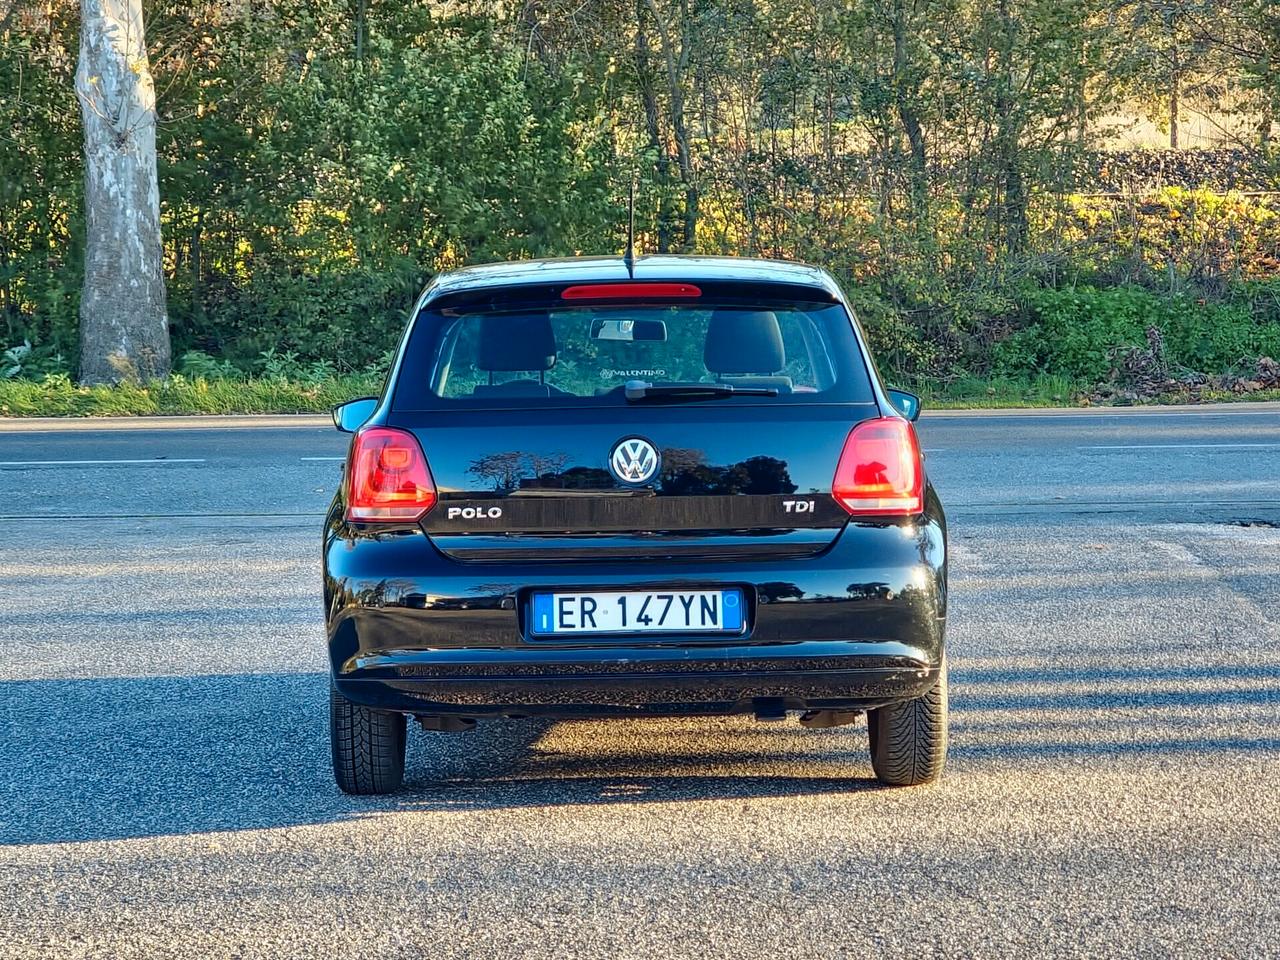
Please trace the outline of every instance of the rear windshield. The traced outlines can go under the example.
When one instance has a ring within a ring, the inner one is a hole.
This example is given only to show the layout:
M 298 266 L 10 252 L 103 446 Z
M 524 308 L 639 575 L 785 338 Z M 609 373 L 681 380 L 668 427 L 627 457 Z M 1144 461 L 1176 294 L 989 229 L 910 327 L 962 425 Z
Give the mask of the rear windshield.
M 424 312 L 415 325 L 397 383 L 394 406 L 400 410 L 625 404 L 625 385 L 632 380 L 654 385 L 722 384 L 765 391 L 765 395 L 747 395 L 694 402 L 726 403 L 866 402 L 872 399 L 869 381 L 844 307 L 829 303 L 791 303 L 758 307 L 699 303 L 695 305 L 601 305 L 473 311 Z

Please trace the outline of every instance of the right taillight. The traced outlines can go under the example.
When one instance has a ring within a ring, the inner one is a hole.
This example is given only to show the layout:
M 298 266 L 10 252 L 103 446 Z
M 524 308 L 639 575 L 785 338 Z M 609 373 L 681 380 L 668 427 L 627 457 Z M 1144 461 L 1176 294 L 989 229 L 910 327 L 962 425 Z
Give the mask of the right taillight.
M 923 508 L 923 473 L 918 443 L 913 426 L 904 419 L 892 417 L 864 421 L 853 429 L 846 440 L 834 478 L 832 492 L 838 503 L 852 515 L 885 516 L 919 514 Z
M 437 491 L 423 452 L 415 436 L 407 431 L 385 427 L 369 427 L 359 430 L 354 438 L 348 464 L 348 502 L 346 516 L 348 520 L 364 522 L 416 522 L 433 507 L 437 499 Z

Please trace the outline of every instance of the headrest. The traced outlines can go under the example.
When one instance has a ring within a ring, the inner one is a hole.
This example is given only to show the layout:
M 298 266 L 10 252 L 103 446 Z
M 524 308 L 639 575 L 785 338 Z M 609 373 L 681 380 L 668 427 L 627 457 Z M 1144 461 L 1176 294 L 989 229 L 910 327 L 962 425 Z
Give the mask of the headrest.
M 536 370 L 543 371 L 552 368 L 556 359 L 556 343 L 549 315 L 545 313 L 527 313 L 511 315 L 485 315 L 481 317 L 478 365 L 482 370 L 503 372 Z
M 712 373 L 728 375 L 737 374 L 774 374 L 785 367 L 785 355 L 781 331 L 775 312 L 756 309 L 716 309 L 710 319 L 704 351 L 705 366 Z

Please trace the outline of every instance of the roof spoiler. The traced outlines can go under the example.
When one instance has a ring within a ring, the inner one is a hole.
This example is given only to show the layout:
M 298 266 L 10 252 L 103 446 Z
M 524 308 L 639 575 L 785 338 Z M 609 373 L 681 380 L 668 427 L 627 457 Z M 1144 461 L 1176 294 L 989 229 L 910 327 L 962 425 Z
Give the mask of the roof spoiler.
M 828 290 L 820 286 L 772 281 L 704 279 L 694 275 L 686 277 L 655 278 L 651 281 L 637 281 L 637 285 L 646 282 L 665 287 L 682 283 L 696 286 L 702 292 L 699 298 L 667 301 L 693 304 L 710 303 L 731 306 L 784 306 L 794 304 L 835 303 L 839 300 Z M 579 281 L 575 283 L 541 284 L 529 283 L 500 287 L 484 286 L 469 290 L 456 290 L 428 298 L 423 307 L 446 313 L 512 309 L 564 309 L 575 304 L 573 299 L 565 300 L 564 293 L 567 288 L 588 286 L 591 281 Z

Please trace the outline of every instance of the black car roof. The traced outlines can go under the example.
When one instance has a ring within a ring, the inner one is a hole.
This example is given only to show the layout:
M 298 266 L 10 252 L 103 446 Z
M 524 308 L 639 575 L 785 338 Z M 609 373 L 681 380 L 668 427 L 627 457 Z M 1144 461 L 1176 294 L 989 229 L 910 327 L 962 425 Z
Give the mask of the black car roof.
M 619 256 L 578 257 L 514 261 L 473 266 L 437 275 L 426 289 L 424 303 L 452 294 L 508 287 L 626 281 L 753 282 L 798 285 L 822 290 L 835 300 L 842 299 L 838 286 L 825 270 L 801 263 L 753 258 L 670 255 L 646 255 L 635 259 L 633 271 L 629 273 L 625 260 Z

